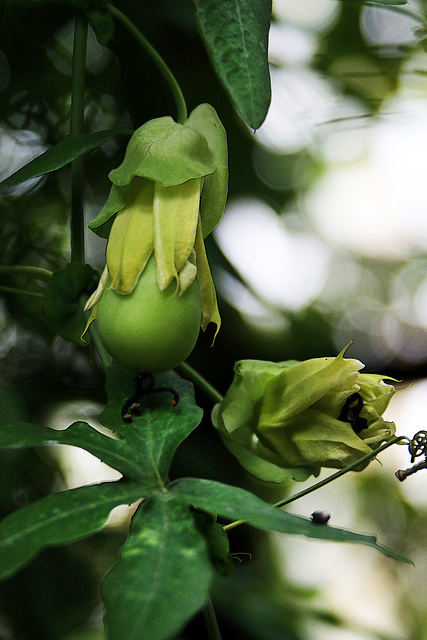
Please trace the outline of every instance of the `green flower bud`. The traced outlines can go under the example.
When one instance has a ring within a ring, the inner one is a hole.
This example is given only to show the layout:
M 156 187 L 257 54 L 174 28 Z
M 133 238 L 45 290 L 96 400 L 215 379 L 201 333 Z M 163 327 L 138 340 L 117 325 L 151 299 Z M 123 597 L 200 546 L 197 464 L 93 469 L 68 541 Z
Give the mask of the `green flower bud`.
M 384 383 L 384 376 L 358 373 L 364 366 L 359 360 L 344 358 L 345 348 L 337 357 L 317 358 L 301 362 L 291 361 L 276 363 L 251 360 L 236 363 L 234 379 L 223 401 L 214 408 L 212 419 L 226 446 L 249 472 L 264 481 L 281 482 L 290 477 L 301 481 L 320 473 L 321 467 L 341 469 L 353 463 L 394 436 L 395 424 L 386 421 L 381 417 L 395 391 L 394 386 Z
M 112 186 L 109 198 L 98 216 L 89 226 L 97 234 L 108 239 L 106 254 L 106 266 L 98 288 L 85 307 L 93 310 L 89 323 L 105 312 L 108 306 L 100 304 L 105 289 L 111 289 L 120 297 L 114 299 L 116 312 L 121 314 L 120 296 L 129 296 L 138 288 L 138 297 L 144 297 L 144 286 L 136 287 L 149 263 L 155 265 L 157 285 L 161 292 L 167 292 L 168 298 L 175 295 L 182 297 L 182 303 L 174 308 L 184 311 L 185 303 L 193 297 L 186 294 L 197 280 L 201 309 L 198 315 L 199 326 L 204 330 L 210 322 L 215 323 L 218 331 L 221 324 L 214 287 L 203 240 L 218 224 L 224 212 L 228 186 L 227 147 L 225 131 L 214 109 L 210 105 L 204 104 L 196 108 L 184 124 L 175 123 L 170 117 L 157 118 L 146 123 L 134 132 L 130 140 L 122 164 L 109 174 Z M 120 345 L 115 343 L 115 352 L 120 354 Z M 127 345 L 133 337 L 123 336 Z M 113 332 L 116 343 L 118 332 Z M 147 301 L 152 294 L 151 286 Z M 100 322 L 101 338 L 103 323 Z M 158 322 L 154 316 L 153 325 Z

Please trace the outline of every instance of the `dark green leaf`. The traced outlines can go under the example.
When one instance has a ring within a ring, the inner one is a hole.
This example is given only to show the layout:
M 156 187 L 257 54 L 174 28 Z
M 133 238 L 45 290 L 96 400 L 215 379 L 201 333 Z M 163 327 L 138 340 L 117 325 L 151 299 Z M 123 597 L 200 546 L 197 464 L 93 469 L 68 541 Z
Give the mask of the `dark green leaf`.
M 172 496 L 167 492 L 156 494 L 143 502 L 133 518 L 128 541 L 122 550 L 119 562 L 104 579 L 102 593 L 106 608 L 105 623 L 110 640 L 139 640 L 143 639 L 158 640 L 169 638 L 180 630 L 185 623 L 204 605 L 207 599 L 213 571 L 209 562 L 205 542 L 197 529 L 185 503 L 180 496 Z
M 128 135 L 132 134 L 132 130 L 125 127 L 82 135 L 69 135 L 64 138 L 52 148 L 36 158 L 0 183 L 0 187 L 11 187 L 30 179 L 41 176 L 45 174 L 59 169 L 70 163 L 75 159 L 84 155 L 92 151 L 102 145 L 113 137 L 121 134 Z
M 109 12 L 98 10 L 87 13 L 88 20 L 95 33 L 98 43 L 102 46 L 106 45 L 113 35 L 115 26 L 113 18 Z
M 101 529 L 111 511 L 115 506 L 136 501 L 141 497 L 140 488 L 121 481 L 83 487 L 50 495 L 12 513 L 0 522 L 0 578 L 5 578 L 15 572 L 43 549 L 49 546 L 54 546 L 74 541 L 89 535 Z
M 217 570 L 220 575 L 227 576 L 231 574 L 234 567 L 232 558 L 229 549 L 229 542 L 228 537 L 222 526 L 211 515 L 196 511 L 193 515 L 196 525 L 199 531 L 204 537 L 206 541 L 210 560 Z
M 46 318 L 55 331 L 65 339 L 80 345 L 85 344 L 81 338 L 86 324 L 81 297 L 84 293 L 88 295 L 96 289 L 99 278 L 99 273 L 89 266 L 70 262 L 64 269 L 59 270 L 54 273 L 44 294 L 43 303 Z
M 189 502 L 195 507 L 231 520 L 243 520 L 260 529 L 276 531 L 284 533 L 302 535 L 313 538 L 341 542 L 353 542 L 367 545 L 392 558 L 411 564 L 411 560 L 399 552 L 378 543 L 376 537 L 372 535 L 366 535 L 332 527 L 328 525 L 322 526 L 314 523 L 309 519 L 289 513 L 266 503 L 251 493 L 239 488 L 213 481 L 194 478 L 183 478 L 175 481 L 170 485 L 170 489 L 185 496 Z
M 0 448 L 11 449 L 60 444 L 83 448 L 110 466 L 116 469 L 128 478 L 138 482 L 142 493 L 159 486 L 155 478 L 153 481 L 139 465 L 132 455 L 132 450 L 125 440 L 117 440 L 102 434 L 84 422 L 76 422 L 66 429 L 60 431 L 23 422 L 2 425 L 0 429 Z
M 195 404 L 193 384 L 182 379 L 172 371 L 155 377 L 155 388 L 172 386 L 179 395 L 178 406 L 172 407 L 172 393 L 168 390 L 148 394 L 141 398 L 141 415 L 134 417 L 130 424 L 124 422 L 121 413 L 123 405 L 135 393 L 135 374 L 113 363 L 106 371 L 108 400 L 107 407 L 100 417 L 102 423 L 118 435 L 118 439 L 104 435 L 83 422 L 76 422 L 65 430 L 60 431 L 23 422 L 2 425 L 0 429 L 0 448 L 18 448 L 58 444 L 64 444 L 83 448 L 107 464 L 121 472 L 125 477 L 137 483 L 144 494 L 162 486 L 166 480 L 173 456 L 178 446 L 199 425 L 203 411 Z
M 193 0 L 199 28 L 214 69 L 237 110 L 252 128 L 257 129 L 263 122 L 267 114 L 271 98 L 271 91 L 268 58 L 268 40 L 271 11 L 271 0 Z
M 204 412 L 195 404 L 193 383 L 181 379 L 173 370 L 155 377 L 155 388 L 166 388 L 166 390 L 147 394 L 141 397 L 141 415 L 134 417 L 132 422 L 128 424 L 124 423 L 121 414 L 122 407 L 135 392 L 135 374 L 114 363 L 106 371 L 107 407 L 100 417 L 102 424 L 120 433 L 128 450 L 129 459 L 140 469 L 140 475 L 144 477 L 146 483 L 161 486 L 166 480 L 173 456 L 177 448 L 192 432 L 200 422 Z M 172 393 L 168 389 L 173 388 L 179 395 L 179 403 L 172 407 Z

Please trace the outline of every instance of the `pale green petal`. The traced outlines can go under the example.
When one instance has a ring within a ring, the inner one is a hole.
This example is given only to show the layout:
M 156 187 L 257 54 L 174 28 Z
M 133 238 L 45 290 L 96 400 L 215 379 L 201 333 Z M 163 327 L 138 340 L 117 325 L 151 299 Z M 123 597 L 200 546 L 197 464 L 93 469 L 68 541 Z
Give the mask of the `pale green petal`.
M 241 429 L 230 436 L 224 426 L 222 408 L 222 404 L 217 404 L 212 411 L 212 423 L 219 432 L 222 440 L 226 447 L 239 461 L 242 466 L 250 473 L 260 480 L 268 482 L 281 483 L 290 478 L 300 481 L 304 481 L 312 474 L 316 476 L 320 474 L 320 467 L 316 468 L 312 467 L 288 468 L 283 465 L 283 461 L 273 452 L 262 445 L 258 438 L 254 438 L 250 429 Z
M 221 325 L 221 320 L 217 303 L 216 292 L 209 265 L 204 242 L 201 224 L 199 223 L 197 229 L 195 251 L 196 249 L 197 261 L 198 279 L 201 293 L 202 309 L 202 321 L 201 326 L 203 331 L 205 331 L 209 323 L 213 322 L 217 326 L 215 334 L 214 341 Z
M 380 446 L 380 444 L 394 436 L 396 432 L 396 426 L 394 422 L 386 422 L 383 418 L 379 417 L 376 421 L 370 424 L 368 428 L 364 429 L 358 434 L 362 439 L 364 443 L 369 445 L 374 448 Z
M 165 187 L 155 182 L 153 208 L 154 230 L 154 246 L 157 268 L 157 279 L 160 290 L 165 290 L 170 284 L 174 278 L 179 286 L 179 273 L 184 267 L 194 248 L 199 214 L 199 210 L 201 186 L 201 179 L 195 179 L 178 186 Z
M 259 436 L 263 444 L 278 454 L 287 466 L 317 465 L 325 467 L 342 468 L 356 461 L 372 450 L 354 431 L 349 423 L 340 421 L 316 410 L 308 409 L 296 417 L 287 421 L 280 427 L 276 425 L 271 426 L 265 423 L 259 424 L 258 428 Z
M 159 183 L 166 187 L 183 184 L 189 180 L 202 177 L 214 172 L 216 167 L 213 155 L 204 136 L 197 131 L 175 122 L 169 117 L 163 117 L 150 120 L 136 130 L 129 141 L 124 159 L 121 165 L 109 173 L 109 178 L 115 185 L 122 186 L 129 184 L 135 176 L 143 177 Z
M 117 214 L 111 230 L 107 247 L 106 257 L 108 269 L 112 280 L 112 288 L 119 293 L 127 294 L 133 291 L 140 275 L 148 261 L 153 251 L 153 216 L 152 211 L 154 186 L 152 182 L 137 177 L 132 183 L 128 201 L 125 208 Z
M 263 404 L 259 421 L 267 423 L 271 426 L 276 425 L 280 427 L 286 419 L 296 415 L 311 407 L 334 389 L 342 390 L 344 388 L 353 389 L 357 381 L 358 371 L 365 366 L 357 360 L 344 358 L 345 348 L 337 357 L 317 358 L 301 362 L 286 370 L 267 384 L 264 395 Z
M 99 301 L 92 307 L 90 316 L 87 322 L 84 330 L 81 336 L 81 338 L 85 343 L 85 336 L 88 331 L 90 326 L 93 321 L 97 320 L 100 302 Z
M 179 296 L 182 296 L 188 289 L 197 277 L 196 254 L 194 248 L 192 253 L 182 269 L 179 273 Z
M 252 427 L 257 416 L 257 408 L 262 398 L 267 382 L 282 372 L 285 367 L 295 364 L 295 360 L 288 363 L 278 363 L 256 360 L 243 360 L 236 363 L 234 369 L 235 374 L 232 382 L 221 405 L 221 413 L 226 431 L 231 434 L 241 427 L 246 428 L 252 433 Z
M 89 298 L 86 303 L 84 309 L 86 311 L 92 308 L 97 304 L 98 304 L 107 285 L 109 280 L 109 274 L 107 265 L 105 265 L 104 269 L 101 275 L 97 288 Z
M 206 139 L 213 155 L 216 171 L 206 176 L 202 193 L 200 210 L 202 222 L 203 233 L 204 239 L 217 227 L 224 213 L 228 190 L 228 153 L 226 132 L 214 108 L 210 105 L 205 103 L 198 106 L 191 113 L 185 125 L 200 132 Z
M 89 223 L 89 228 L 99 236 L 104 238 L 108 238 L 114 219 L 114 216 L 125 207 L 128 197 L 130 189 L 130 185 L 119 187 L 113 184 L 112 186 L 107 200 L 101 211 L 95 219 Z
M 377 417 L 382 415 L 386 409 L 392 397 L 396 392 L 395 386 L 388 384 L 384 381 L 384 376 L 372 374 L 360 374 L 358 380 L 361 388 L 360 393 L 364 403 L 364 409 L 377 416 Z M 362 413 L 363 417 L 366 414 Z

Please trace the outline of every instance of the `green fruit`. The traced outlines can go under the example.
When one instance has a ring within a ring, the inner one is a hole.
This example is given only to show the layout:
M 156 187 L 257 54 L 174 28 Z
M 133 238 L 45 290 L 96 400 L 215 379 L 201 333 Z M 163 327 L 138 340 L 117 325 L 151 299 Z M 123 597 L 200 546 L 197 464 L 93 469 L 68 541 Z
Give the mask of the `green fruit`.
M 105 290 L 101 300 L 98 315 L 99 330 L 104 345 L 115 361 L 128 368 L 143 373 L 161 373 L 177 366 L 186 359 L 195 346 L 199 333 L 201 321 L 201 300 L 199 284 L 197 278 L 182 296 L 175 295 L 176 285 L 174 281 L 165 291 L 160 291 L 157 284 L 155 258 L 151 257 L 131 294 L 119 294 L 112 289 Z

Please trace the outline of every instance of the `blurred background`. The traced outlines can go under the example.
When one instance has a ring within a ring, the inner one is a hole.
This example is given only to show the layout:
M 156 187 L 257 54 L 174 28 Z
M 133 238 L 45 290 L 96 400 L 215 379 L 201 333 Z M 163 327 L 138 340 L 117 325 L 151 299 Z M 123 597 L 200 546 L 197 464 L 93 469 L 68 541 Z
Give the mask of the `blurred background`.
M 116 5 L 134 21 L 165 59 L 181 85 L 190 110 L 204 101 L 213 104 L 228 132 L 230 160 L 230 192 L 224 220 L 206 243 L 218 293 L 223 326 L 212 349 L 212 332 L 202 336 L 189 362 L 224 394 L 232 380 L 234 361 L 245 358 L 283 361 L 336 354 L 353 339 L 347 355 L 364 361 L 367 371 L 391 376 L 413 385 L 393 398 L 386 417 L 396 422 L 398 434 L 410 436 L 424 427 L 427 390 L 427 221 L 425 159 L 427 137 L 427 2 L 420 0 L 397 6 L 347 0 L 274 0 L 270 40 L 272 103 L 267 119 L 256 133 L 247 127 L 231 105 L 212 70 L 199 35 L 190 0 L 117 0 Z M 217 582 L 214 600 L 223 634 L 258 640 L 427 640 L 427 472 L 422 471 L 400 485 L 393 472 L 410 464 L 406 447 L 395 446 L 361 474 L 350 474 L 289 507 L 294 512 L 309 516 L 316 508 L 331 511 L 333 525 L 378 534 L 380 541 L 410 555 L 416 567 L 397 564 L 369 549 L 262 534 L 244 526 L 230 532 L 231 550 L 236 556 L 234 574 Z M 0 180 L 5 178 L 68 134 L 74 9 L 59 2 L 20 2 L 0 0 Z M 0 292 L 0 420 L 22 419 L 62 429 L 79 418 L 95 425 L 104 401 L 103 372 L 88 350 L 66 342 L 54 334 L 43 318 L 40 299 Z M 64 548 L 46 551 L 21 573 L 0 585 L 0 640 L 103 640 L 99 580 L 111 566 L 127 533 L 119 516 L 100 535 Z M 175 114 L 174 104 L 161 75 L 119 24 L 107 47 L 101 47 L 89 31 L 85 124 L 87 133 L 120 126 L 138 127 L 150 118 Z M 0 192 L 0 265 L 29 265 L 54 270 L 65 266 L 69 254 L 70 170 L 66 169 Z M 0 516 L 53 490 L 118 477 L 88 454 L 59 448 L 0 453 Z M 205 408 L 205 421 L 179 450 L 174 466 L 174 475 L 201 475 L 241 485 L 272 502 L 307 485 L 266 486 L 250 478 L 224 448 L 209 421 L 211 402 L 198 392 L 198 403 Z M 121 162 L 127 140 L 118 136 L 85 158 L 87 222 L 96 216 L 109 194 L 108 172 Z M 87 230 L 87 262 L 103 268 L 105 242 Z M 4 276 L 0 284 L 43 291 L 43 282 Z M 182 640 L 203 637 L 197 618 L 182 634 Z

